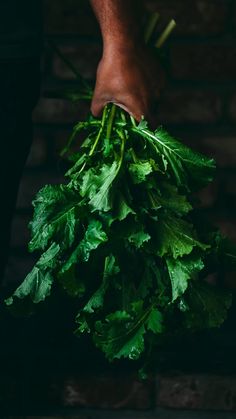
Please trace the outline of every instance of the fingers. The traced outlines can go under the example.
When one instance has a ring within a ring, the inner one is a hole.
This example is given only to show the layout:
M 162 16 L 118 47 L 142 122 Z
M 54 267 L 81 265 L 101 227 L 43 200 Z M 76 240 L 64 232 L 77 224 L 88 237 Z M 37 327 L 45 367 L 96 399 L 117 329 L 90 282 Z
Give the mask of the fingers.
M 142 118 L 143 114 L 143 113 L 135 111 L 133 111 L 127 106 L 126 105 L 115 100 L 99 101 L 93 100 L 91 106 L 91 112 L 94 117 L 101 117 L 104 107 L 109 103 L 113 103 L 128 113 L 136 119 L 139 123 Z
M 132 100 L 125 103 L 115 99 L 98 99 L 95 95 L 92 100 L 91 107 L 91 111 L 94 117 L 101 117 L 104 107 L 109 103 L 113 103 L 131 115 L 138 122 L 140 122 L 142 118 L 148 119 L 147 120 L 152 128 L 156 128 L 157 124 L 158 100 L 152 101 L 150 105 L 145 106 L 141 106 L 137 102 Z
M 128 96 L 126 95 L 122 95 L 124 100 L 120 100 L 119 95 L 116 98 L 115 95 L 110 95 L 106 94 L 106 98 L 104 98 L 100 92 L 95 89 L 94 96 L 93 96 L 90 109 L 94 117 L 101 117 L 104 107 L 109 103 L 113 103 L 130 114 L 139 122 L 143 116 L 147 114 L 146 109 L 145 111 L 146 105 L 140 104 L 138 98 L 134 98 L 132 95 Z
M 99 99 L 94 95 L 91 103 L 91 107 L 90 107 L 92 115 L 95 117 L 100 117 L 104 108 L 106 104 L 107 103 L 103 100 Z
M 148 93 L 148 96 L 146 91 L 141 91 L 130 93 L 118 91 L 119 92 L 105 90 L 105 86 L 102 86 L 102 90 L 98 85 L 94 93 L 91 104 L 91 111 L 94 117 L 101 117 L 104 107 L 109 103 L 113 103 L 133 116 L 135 120 L 139 122 L 143 117 L 150 123 L 152 127 L 156 127 L 157 123 L 157 119 L 159 99 L 159 95 L 155 94 L 153 91 Z
M 122 109 L 126 111 L 128 113 L 138 122 L 140 122 L 145 113 L 145 112 L 142 111 L 138 109 L 138 107 L 129 106 L 129 104 L 126 105 L 126 104 L 118 102 L 112 102 L 114 103 Z

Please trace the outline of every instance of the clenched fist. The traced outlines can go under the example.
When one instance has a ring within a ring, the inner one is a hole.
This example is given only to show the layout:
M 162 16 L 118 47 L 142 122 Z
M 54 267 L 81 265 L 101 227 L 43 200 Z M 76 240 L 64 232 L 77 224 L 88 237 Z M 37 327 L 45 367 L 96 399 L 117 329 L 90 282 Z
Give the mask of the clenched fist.
M 163 71 L 158 62 L 146 46 L 127 46 L 118 47 L 112 44 L 107 46 L 104 50 L 103 56 L 98 66 L 96 84 L 91 106 L 91 110 L 94 116 L 100 116 L 102 110 L 107 103 L 111 102 L 116 104 L 131 114 L 139 122 L 142 116 L 151 122 L 154 121 L 156 104 L 160 95 L 160 91 L 164 83 Z

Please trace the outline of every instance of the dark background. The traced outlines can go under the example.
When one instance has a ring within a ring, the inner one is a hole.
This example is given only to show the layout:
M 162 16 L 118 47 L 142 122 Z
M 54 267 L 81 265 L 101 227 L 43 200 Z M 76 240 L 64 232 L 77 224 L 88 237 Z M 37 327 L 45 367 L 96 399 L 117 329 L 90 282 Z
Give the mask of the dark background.
M 235 41 L 236 1 L 231 0 L 145 0 L 146 9 L 152 11 L 157 10 L 162 16 L 161 28 L 172 18 L 176 19 L 178 25 L 165 48 L 165 61 L 167 70 L 167 83 L 159 107 L 158 120 L 173 134 L 186 143 L 216 159 L 218 166 L 216 180 L 201 193 L 202 205 L 209 217 L 225 233 L 236 242 L 236 45 Z M 235 347 L 234 316 L 231 312 L 229 321 L 224 329 L 213 338 L 203 337 L 200 343 L 188 344 L 184 350 L 169 348 L 165 357 L 165 366 L 163 372 L 156 374 L 146 383 L 139 383 L 131 372 L 114 373 L 105 363 L 96 373 L 93 368 L 86 374 L 73 369 L 73 362 L 69 362 L 64 352 L 54 348 L 57 352 L 53 373 L 49 373 L 44 382 L 42 376 L 38 379 L 41 359 L 31 357 L 30 371 L 24 379 L 24 384 L 19 393 L 19 383 L 8 377 L 1 385 L 2 398 L 6 406 L 14 400 L 18 410 L 25 409 L 27 400 L 31 399 L 31 407 L 28 414 L 37 411 L 44 415 L 48 412 L 61 416 L 68 414 L 75 415 L 78 419 L 115 418 L 186 418 L 181 409 L 192 409 L 186 414 L 188 418 L 233 418 L 236 410 L 236 384 L 234 352 Z M 41 98 L 34 112 L 34 141 L 21 184 L 16 212 L 13 224 L 10 257 L 5 281 L 18 284 L 33 265 L 33 257 L 26 252 L 29 233 L 27 228 L 32 212 L 31 202 L 34 195 L 44 183 L 57 183 L 63 179 L 58 163 L 58 153 L 65 143 L 74 122 L 83 118 L 88 110 L 88 105 L 73 106 L 65 100 L 53 98 L 54 92 L 57 88 L 76 86 L 75 77 L 47 44 L 47 39 L 54 41 L 61 50 L 74 64 L 84 77 L 94 81 L 97 66 L 102 50 L 100 32 L 87 0 L 44 0 L 45 34 L 45 47 L 41 62 L 42 74 L 42 87 Z M 236 288 L 236 280 L 225 277 L 225 282 Z M 123 411 L 119 413 L 120 408 L 130 410 L 130 416 Z M 165 408 L 176 408 L 176 412 L 166 411 Z M 143 411 L 132 413 L 135 408 Z M 111 409 L 107 413 L 102 408 Z M 74 352 L 72 359 L 77 358 Z M 216 414 L 216 410 L 224 412 Z M 49 358 L 54 356 L 52 351 Z

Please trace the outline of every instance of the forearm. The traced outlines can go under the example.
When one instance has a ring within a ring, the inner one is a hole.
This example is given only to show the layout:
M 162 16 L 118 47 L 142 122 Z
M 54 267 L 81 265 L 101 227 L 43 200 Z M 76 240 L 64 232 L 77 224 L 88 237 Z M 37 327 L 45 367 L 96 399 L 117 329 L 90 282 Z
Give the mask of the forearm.
M 142 39 L 140 19 L 140 8 L 141 0 L 90 0 L 90 2 L 97 18 L 100 26 L 103 38 L 104 48 L 115 46 L 118 47 L 129 47 L 141 42 Z
M 154 58 L 145 44 L 142 25 L 142 8 L 143 0 L 89 0 L 95 13 L 101 29 L 103 40 L 103 53 L 97 69 L 96 84 L 91 106 L 92 114 L 97 117 L 101 116 L 104 106 L 109 103 L 114 103 L 132 115 L 136 120 L 140 121 L 143 115 L 149 122 L 153 121 L 153 104 L 158 98 L 161 85 L 160 69 Z

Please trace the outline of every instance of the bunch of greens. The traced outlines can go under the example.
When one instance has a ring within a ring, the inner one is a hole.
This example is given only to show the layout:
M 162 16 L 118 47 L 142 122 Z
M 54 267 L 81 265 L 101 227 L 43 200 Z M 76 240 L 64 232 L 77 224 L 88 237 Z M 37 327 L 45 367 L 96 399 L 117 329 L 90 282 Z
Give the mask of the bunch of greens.
M 104 110 L 102 118 L 97 120 L 90 115 L 85 122 L 79 122 L 75 125 L 67 147 L 64 151 L 68 156 L 70 167 L 66 174 L 67 183 L 56 185 L 47 185 L 39 191 L 33 202 L 34 216 L 30 225 L 32 236 L 29 246 L 30 252 L 41 251 L 41 256 L 23 282 L 5 303 L 9 306 L 31 301 L 35 304 L 43 302 L 59 287 L 77 303 L 78 311 L 76 318 L 76 335 L 89 334 L 98 348 L 102 350 L 109 360 L 124 357 L 135 360 L 143 354 L 145 359 L 148 348 L 159 343 L 163 336 L 221 326 L 231 302 L 231 294 L 209 283 L 204 279 L 221 266 L 233 266 L 235 259 L 231 244 L 215 230 L 209 227 L 204 229 L 197 209 L 193 209 L 193 194 L 212 180 L 215 169 L 214 161 L 192 150 L 173 138 L 161 128 L 152 133 L 144 120 L 137 125 L 132 118 L 114 105 L 108 105 Z M 79 138 L 81 131 L 85 139 L 77 152 L 71 152 L 71 144 Z

